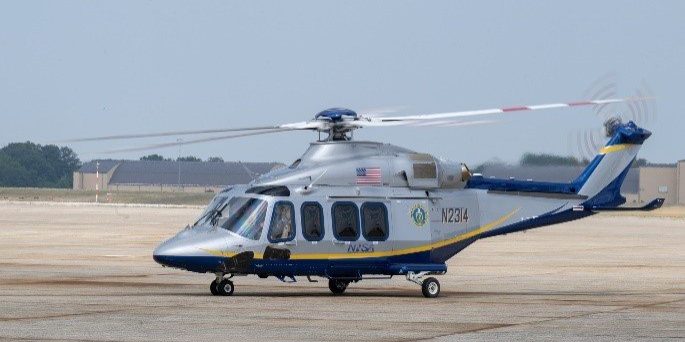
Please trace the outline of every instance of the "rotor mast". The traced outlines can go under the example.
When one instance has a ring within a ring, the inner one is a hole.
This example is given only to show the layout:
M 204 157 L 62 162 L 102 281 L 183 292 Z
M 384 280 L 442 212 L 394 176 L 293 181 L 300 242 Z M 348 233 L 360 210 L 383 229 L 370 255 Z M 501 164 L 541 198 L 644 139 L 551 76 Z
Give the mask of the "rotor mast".
M 359 127 L 346 124 L 350 121 L 354 121 L 358 120 L 358 116 L 356 112 L 352 110 L 344 108 L 330 108 L 316 114 L 314 119 L 318 121 L 323 121 L 325 124 L 318 129 L 319 132 L 323 132 L 328 134 L 324 140 L 318 139 L 321 141 L 351 141 L 353 137 L 353 131 Z

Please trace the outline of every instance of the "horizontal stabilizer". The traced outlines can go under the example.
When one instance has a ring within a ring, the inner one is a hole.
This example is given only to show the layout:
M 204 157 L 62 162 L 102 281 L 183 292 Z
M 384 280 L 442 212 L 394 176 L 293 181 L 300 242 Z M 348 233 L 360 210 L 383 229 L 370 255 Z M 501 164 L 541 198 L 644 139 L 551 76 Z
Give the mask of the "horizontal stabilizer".
M 608 207 L 596 206 L 584 207 L 580 208 L 581 210 L 596 211 L 649 211 L 657 209 L 661 207 L 664 203 L 665 199 L 663 198 L 656 198 L 645 205 L 640 207 Z M 578 210 L 575 207 L 574 210 Z

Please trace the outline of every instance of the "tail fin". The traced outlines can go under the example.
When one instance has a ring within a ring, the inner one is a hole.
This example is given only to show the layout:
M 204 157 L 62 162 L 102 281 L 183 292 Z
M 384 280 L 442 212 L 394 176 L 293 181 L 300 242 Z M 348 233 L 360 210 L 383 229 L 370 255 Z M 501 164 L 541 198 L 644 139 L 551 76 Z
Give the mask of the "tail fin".
M 620 119 L 611 119 L 605 124 L 607 131 L 607 135 L 611 137 L 606 145 L 573 183 L 579 194 L 589 197 L 584 205 L 593 206 L 614 207 L 625 203 L 625 199 L 620 193 L 620 189 L 629 169 L 644 141 L 651 135 L 650 131 L 639 127 L 633 122 L 621 123 Z

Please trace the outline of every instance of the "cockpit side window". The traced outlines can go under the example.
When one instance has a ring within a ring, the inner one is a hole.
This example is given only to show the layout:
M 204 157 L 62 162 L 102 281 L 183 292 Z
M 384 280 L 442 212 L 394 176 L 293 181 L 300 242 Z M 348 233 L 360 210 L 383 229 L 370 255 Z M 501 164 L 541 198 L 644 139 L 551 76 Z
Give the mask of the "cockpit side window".
M 366 202 L 361 207 L 361 211 L 362 229 L 363 235 L 367 241 L 383 241 L 387 239 L 389 231 L 388 226 L 388 216 L 386 207 L 383 203 L 377 202 Z
M 302 204 L 301 210 L 302 230 L 303 237 L 310 241 L 319 241 L 323 239 L 324 235 L 324 229 L 323 210 L 320 204 L 316 202 L 306 202 Z
M 343 241 L 356 241 L 359 237 L 359 213 L 356 204 L 352 202 L 337 202 L 332 205 L 333 227 L 333 231 L 336 239 Z
M 294 169 L 298 167 L 302 160 L 300 159 L 298 159 L 294 161 L 289 167 L 290 169 Z
M 295 226 L 294 207 L 292 203 L 287 201 L 279 201 L 274 204 L 270 228 L 268 236 L 268 240 L 273 243 L 293 240 L 295 237 Z

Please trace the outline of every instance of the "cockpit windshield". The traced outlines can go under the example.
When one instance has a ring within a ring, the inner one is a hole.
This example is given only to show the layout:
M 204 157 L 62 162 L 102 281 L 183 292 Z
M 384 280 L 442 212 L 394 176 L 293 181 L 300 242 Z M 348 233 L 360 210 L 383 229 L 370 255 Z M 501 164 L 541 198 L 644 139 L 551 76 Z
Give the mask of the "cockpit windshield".
M 254 240 L 259 240 L 265 221 L 268 204 L 266 201 L 254 198 L 240 197 L 234 197 L 226 204 L 220 204 L 219 209 L 217 225 L 222 228 L 226 229 L 246 238 Z
M 194 222 L 193 227 L 211 222 L 215 217 L 218 212 L 217 212 L 224 203 L 228 201 L 228 197 L 223 194 L 219 194 L 213 198 L 199 218 Z

